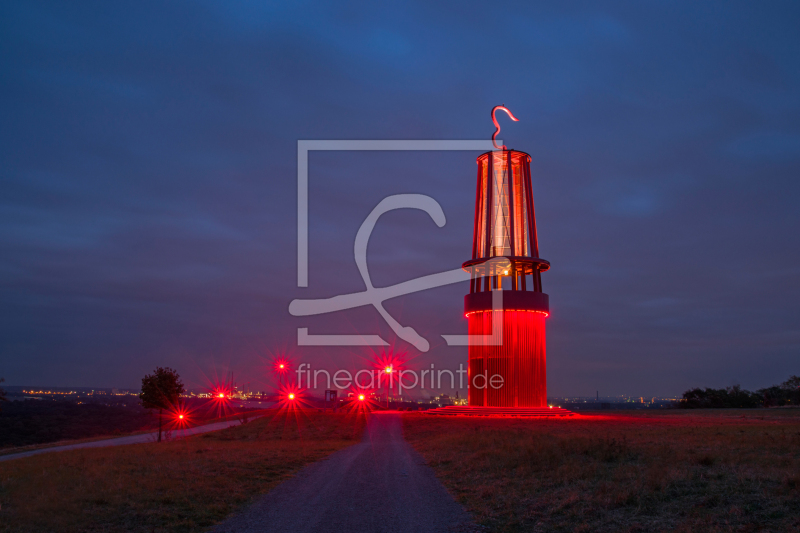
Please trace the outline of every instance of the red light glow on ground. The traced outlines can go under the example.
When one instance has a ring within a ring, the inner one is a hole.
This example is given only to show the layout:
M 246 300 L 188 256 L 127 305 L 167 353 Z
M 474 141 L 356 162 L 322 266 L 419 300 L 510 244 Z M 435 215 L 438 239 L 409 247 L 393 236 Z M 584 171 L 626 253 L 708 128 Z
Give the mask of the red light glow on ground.
M 165 430 L 186 429 L 191 423 L 191 419 L 190 414 L 192 410 L 182 403 L 179 404 L 165 411 L 166 419 Z
M 365 415 L 379 407 L 378 391 L 370 388 L 356 387 L 352 387 L 347 394 L 346 400 L 342 407 L 350 414 L 359 415 Z
M 298 387 L 296 383 L 290 383 L 280 387 L 277 396 L 277 413 L 282 415 L 288 413 L 294 413 L 294 415 L 298 415 L 307 409 L 313 408 L 314 406 L 309 398 L 306 398 L 306 390 Z
M 280 388 L 278 393 L 279 403 L 280 407 L 290 406 L 296 403 L 305 403 L 303 400 L 304 391 L 299 388 L 296 384 L 292 383 L 291 384 L 285 385 Z

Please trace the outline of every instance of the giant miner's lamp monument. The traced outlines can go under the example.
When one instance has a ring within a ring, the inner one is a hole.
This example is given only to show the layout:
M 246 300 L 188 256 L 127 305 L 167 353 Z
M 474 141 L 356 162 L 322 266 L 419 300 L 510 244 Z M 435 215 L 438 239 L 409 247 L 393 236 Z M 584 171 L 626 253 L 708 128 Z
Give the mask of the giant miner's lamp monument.
M 547 407 L 545 321 L 549 314 L 549 298 L 542 290 L 541 273 L 551 268 L 549 262 L 539 257 L 538 241 L 531 182 L 530 156 L 526 153 L 497 145 L 495 141 L 499 128 L 495 114 L 499 110 L 506 112 L 512 120 L 518 121 L 505 106 L 497 106 L 491 111 L 496 130 L 492 140 L 496 149 L 477 157 L 477 183 L 472 251 L 472 259 L 462 265 L 471 274 L 470 291 L 464 301 L 469 333 L 472 339 L 485 339 L 471 342 L 468 351 L 469 407 L 437 409 L 435 414 L 494 414 L 518 416 L 571 415 L 569 411 Z

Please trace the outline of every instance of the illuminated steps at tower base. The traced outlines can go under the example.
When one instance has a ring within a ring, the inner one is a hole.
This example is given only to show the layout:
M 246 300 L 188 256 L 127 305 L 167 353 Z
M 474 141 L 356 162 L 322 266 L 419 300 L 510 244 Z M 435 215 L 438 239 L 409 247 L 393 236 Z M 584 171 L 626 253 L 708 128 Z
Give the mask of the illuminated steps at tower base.
M 425 411 L 426 414 L 452 416 L 485 416 L 508 417 L 566 417 L 576 415 L 573 412 L 559 407 L 493 407 L 467 406 L 446 406 Z

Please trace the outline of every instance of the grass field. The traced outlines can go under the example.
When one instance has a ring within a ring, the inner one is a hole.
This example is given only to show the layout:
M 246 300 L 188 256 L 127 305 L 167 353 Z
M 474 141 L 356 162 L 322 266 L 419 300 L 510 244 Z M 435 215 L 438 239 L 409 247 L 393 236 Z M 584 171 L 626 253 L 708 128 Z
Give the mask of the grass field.
M 13 453 L 12 448 L 49 445 L 66 441 L 82 441 L 88 439 L 107 438 L 141 432 L 153 431 L 158 429 L 158 413 L 142 408 L 136 396 L 107 397 L 64 400 L 47 399 L 3 402 L 0 411 L 0 453 Z M 218 402 L 214 400 L 195 398 L 184 398 L 183 410 L 191 415 L 194 424 L 207 423 L 227 415 L 256 410 L 251 408 L 244 409 L 230 401 Z M 167 425 L 172 418 L 167 414 L 165 421 Z
M 413 414 L 404 416 L 404 435 L 434 469 L 447 488 L 485 526 L 494 531 L 775 531 L 800 531 L 800 410 L 743 410 L 676 411 L 648 414 L 607 412 L 556 420 L 447 417 Z
M 177 441 L 49 453 L 0 463 L 0 532 L 85 531 L 140 531 L 145 532 L 196 531 L 219 521 L 258 494 L 266 492 L 307 464 L 358 441 L 363 433 L 364 419 L 355 415 L 322 413 L 311 411 L 276 413 L 246 424 Z
M 135 435 L 148 434 L 156 434 L 157 425 L 155 429 L 151 428 L 123 433 L 107 434 L 79 439 L 70 439 L 31 445 L 12 447 L 0 447 L 0 457 L 36 450 L 51 448 L 104 440 L 113 439 Z M 225 421 L 241 421 L 243 418 L 243 413 L 239 413 L 223 416 L 213 419 L 194 419 L 192 427 L 194 428 Z M 174 421 L 164 425 L 163 434 L 164 440 L 168 440 L 181 437 L 180 429 L 175 427 Z M 249 410 L 245 413 L 246 417 L 252 420 L 271 410 L 267 409 L 261 410 Z

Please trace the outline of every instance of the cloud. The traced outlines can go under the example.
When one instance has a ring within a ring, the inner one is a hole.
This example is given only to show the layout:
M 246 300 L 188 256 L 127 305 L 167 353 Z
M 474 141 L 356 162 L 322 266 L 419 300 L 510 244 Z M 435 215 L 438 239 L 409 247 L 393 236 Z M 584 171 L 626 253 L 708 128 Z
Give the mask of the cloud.
M 296 140 L 301 139 L 488 139 L 493 131 L 488 110 L 505 102 L 522 121 L 502 127 L 505 144 L 531 153 L 541 253 L 554 264 L 543 280 L 554 310 L 549 327 L 550 389 L 553 394 L 577 394 L 602 384 L 609 393 L 671 394 L 685 389 L 687 376 L 720 387 L 715 369 L 737 360 L 730 372 L 750 377 L 749 389 L 780 381 L 796 351 L 797 276 L 764 273 L 791 273 L 800 257 L 793 240 L 797 230 L 800 81 L 797 72 L 796 4 L 615 3 L 603 5 L 524 4 L 510 11 L 487 10 L 482 5 L 413 3 L 330 7 L 321 4 L 244 2 L 159 4 L 4 4 L 0 9 L 3 120 L 0 125 L 0 358 L 8 383 L 131 386 L 155 364 L 189 367 L 216 358 L 252 374 L 269 347 L 294 345 L 297 326 L 324 333 L 367 332 L 384 327 L 370 309 L 302 322 L 287 313 L 293 298 L 330 296 L 362 288 L 352 257 L 353 237 L 364 217 L 385 195 L 403 193 L 429 194 L 443 206 L 448 224 L 439 229 L 417 213 L 395 213 L 380 222 L 367 256 L 376 286 L 458 266 L 470 256 L 476 154 L 314 154 L 310 161 L 311 287 L 300 290 L 296 280 Z M 463 287 L 456 286 L 386 304 L 427 338 L 465 328 L 461 311 Z M 308 351 L 303 356 L 333 364 L 359 358 L 348 350 Z M 436 346 L 427 358 L 450 364 L 465 360 L 465 351 Z M 763 362 L 751 369 L 748 356 Z

